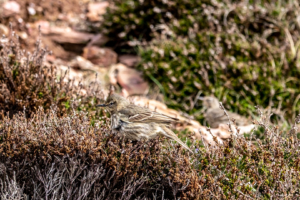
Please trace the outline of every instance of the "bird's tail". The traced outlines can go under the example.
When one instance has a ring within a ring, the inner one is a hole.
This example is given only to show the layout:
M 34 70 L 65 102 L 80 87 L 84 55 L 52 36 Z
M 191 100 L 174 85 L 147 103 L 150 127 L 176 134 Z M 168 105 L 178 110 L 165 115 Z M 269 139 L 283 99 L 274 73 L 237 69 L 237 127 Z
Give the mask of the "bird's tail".
M 183 142 L 179 139 L 175 133 L 166 127 L 165 126 L 161 126 L 164 131 L 162 134 L 168 138 L 169 138 L 174 140 L 183 146 L 184 148 L 188 150 L 192 153 L 194 152 Z

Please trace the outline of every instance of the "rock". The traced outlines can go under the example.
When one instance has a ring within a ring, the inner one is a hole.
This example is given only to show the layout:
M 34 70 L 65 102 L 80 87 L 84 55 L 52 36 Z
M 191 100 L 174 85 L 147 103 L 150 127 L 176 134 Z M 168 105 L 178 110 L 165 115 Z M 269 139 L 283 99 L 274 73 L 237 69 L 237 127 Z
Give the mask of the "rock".
M 60 45 L 51 40 L 50 38 L 46 37 L 41 37 L 43 46 L 47 46 L 48 49 L 52 49 L 51 50 L 53 54 L 52 55 L 56 57 L 54 58 L 60 58 L 66 60 L 68 60 L 74 57 L 76 54 L 72 52 L 67 51 Z M 31 46 L 34 47 L 34 42 L 37 40 L 33 39 L 35 40 L 31 40 Z M 30 49 L 33 50 L 35 49 Z M 29 41 L 28 42 L 29 44 Z
M 157 111 L 161 113 L 166 114 L 169 116 L 177 117 L 179 114 L 180 113 L 174 115 L 174 113 L 169 113 L 168 110 L 167 106 L 163 103 L 158 101 L 149 99 L 145 97 L 139 96 L 135 96 L 133 97 L 129 97 L 129 101 L 130 101 L 135 104 L 144 107 L 146 107 L 152 110 Z
M 91 39 L 91 40 L 88 44 L 87 46 L 103 46 L 107 41 L 108 43 L 108 37 L 107 37 L 102 34 L 98 34 L 94 35 Z
M 133 67 L 137 65 L 135 64 L 139 64 L 137 63 L 140 62 L 141 58 L 139 56 L 128 54 L 123 55 L 119 56 L 119 62 L 129 67 Z
M 83 53 L 83 57 L 88 60 L 89 60 L 94 64 L 99 65 L 104 67 L 108 67 L 112 65 L 117 63 L 117 54 L 112 50 L 108 48 L 102 48 L 95 46 L 88 46 L 84 48 Z
M 86 15 L 89 20 L 90 21 L 94 22 L 101 21 L 103 19 L 102 15 L 106 13 L 106 9 L 109 5 L 109 2 L 107 1 L 104 1 L 100 2 L 90 2 L 88 6 L 88 13 Z
M 82 79 L 83 81 L 83 73 L 78 70 L 76 70 L 67 66 L 63 65 L 57 65 L 58 76 L 59 74 L 60 76 L 67 72 L 66 80 L 65 78 L 64 81 L 67 82 L 68 80 L 69 79 L 74 80 L 75 85 L 79 85 L 78 84 Z
M 29 29 L 29 34 L 33 34 L 40 26 L 41 33 L 44 35 L 50 34 L 50 29 L 51 29 L 49 21 L 41 20 L 38 21 L 34 23 L 27 23 L 28 31 Z
M 67 62 L 61 63 L 66 66 L 70 66 L 70 68 L 73 74 L 72 74 L 78 81 L 79 79 L 77 78 L 82 78 L 82 80 L 84 84 L 88 84 L 94 81 L 95 81 L 104 87 L 105 86 L 109 84 L 108 74 L 109 70 L 108 68 L 99 68 L 99 66 L 95 65 L 81 56 L 76 56 L 75 58 L 70 61 L 66 63 Z M 76 78 L 74 75 L 75 71 L 77 74 Z
M 5 2 L 2 6 L 3 9 L 5 9 L 4 13 L 5 12 L 6 12 L 10 14 L 15 14 L 20 12 L 20 6 L 17 2 L 13 1 L 9 1 Z
M 59 65 L 56 64 L 57 67 L 58 65 L 58 72 L 65 73 L 66 70 L 68 70 L 68 73 L 66 77 L 68 79 L 64 80 L 66 81 L 69 79 L 74 79 L 75 86 L 76 85 L 80 82 L 85 85 L 89 85 L 92 82 L 96 82 L 102 89 L 107 83 L 104 77 L 107 77 L 108 71 L 108 69 L 103 68 L 99 68 L 95 67 L 94 69 L 96 70 L 88 69 L 82 70 L 82 68 L 78 69 L 79 68 L 68 67 L 66 66 L 75 65 L 75 64 L 76 61 L 74 59 L 72 64 L 72 62 L 67 63 L 68 65 L 63 64 Z M 82 62 L 78 65 L 84 66 L 83 61 L 80 61 Z
M 134 69 L 128 67 L 120 63 L 119 64 L 113 65 L 110 69 L 109 75 L 111 84 L 115 84 L 117 83 L 121 85 L 123 89 L 123 93 L 128 95 L 125 96 L 136 94 L 145 94 L 148 92 L 149 88 L 148 83 L 144 81 L 141 75 L 141 73 Z
M 87 44 L 92 45 L 90 44 L 99 45 L 103 45 L 108 41 L 107 37 L 101 34 L 94 34 L 83 32 L 74 31 L 73 29 L 69 28 L 70 27 L 65 28 L 54 26 L 50 26 L 49 22 L 41 20 L 37 22 L 32 24 L 28 23 L 27 26 L 29 30 L 29 33 L 35 32 L 40 25 L 41 29 L 41 32 L 45 38 L 46 37 L 47 37 L 53 41 L 60 44 Z
M 51 29 L 50 27 L 49 33 L 47 36 L 54 41 L 61 44 L 65 43 L 78 44 L 86 44 L 92 39 L 94 35 L 89 33 L 79 32 L 73 30 L 69 28 L 52 27 Z
M 56 58 L 55 55 L 51 54 L 52 55 L 47 54 L 45 58 L 46 60 L 47 61 L 51 63 L 55 62 Z
M 26 24 L 28 35 L 29 33 L 29 38 L 26 42 L 30 47 L 34 47 L 34 45 L 39 34 L 38 30 L 39 26 L 42 35 L 41 39 L 43 44 L 52 50 L 53 54 L 58 58 L 62 58 L 63 59 L 68 60 L 81 53 L 86 45 L 92 45 L 90 44 L 98 45 L 102 45 L 106 43 L 108 39 L 101 34 L 95 34 L 80 32 L 75 31 L 69 28 L 63 28 L 59 27 L 51 26 L 49 22 L 41 20 L 34 23 L 28 23 Z M 34 49 L 29 49 L 32 50 Z
M 8 36 L 9 32 L 9 31 L 8 27 L 4 26 L 6 25 L 0 24 L 0 36 L 4 35 Z
M 96 66 L 91 62 L 80 56 L 77 56 L 68 63 L 70 67 L 82 70 L 89 70 L 96 71 L 100 68 Z
M 28 7 L 27 6 L 27 11 L 29 15 L 36 15 L 37 13 L 36 8 L 34 7 L 36 7 L 34 3 L 30 3 Z
M 0 36 L 1 38 L 4 34 L 7 38 L 8 37 L 10 33 L 9 33 L 10 31 L 8 27 L 0 23 Z M 14 31 L 16 35 L 17 35 L 22 39 L 24 40 L 28 38 L 28 36 L 26 32 L 20 31 Z

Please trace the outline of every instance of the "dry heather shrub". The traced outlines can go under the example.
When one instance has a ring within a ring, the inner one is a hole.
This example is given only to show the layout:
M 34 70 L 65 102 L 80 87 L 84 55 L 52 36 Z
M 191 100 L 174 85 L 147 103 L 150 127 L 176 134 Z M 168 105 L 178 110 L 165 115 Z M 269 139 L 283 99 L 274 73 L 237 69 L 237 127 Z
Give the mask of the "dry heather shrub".
M 269 116 L 265 116 L 259 111 L 261 119 L 254 122 L 264 128 L 265 140 L 255 140 L 255 135 L 250 135 L 250 140 L 242 136 L 232 136 L 224 145 L 210 146 L 199 146 L 195 143 L 197 154 L 189 155 L 182 151 L 181 146 L 176 146 L 172 143 L 163 143 L 159 137 L 146 143 L 125 141 L 111 132 L 108 126 L 110 120 L 104 116 L 100 121 L 94 121 L 95 116 L 80 112 L 74 111 L 68 116 L 58 118 L 53 108 L 46 115 L 41 108 L 31 119 L 26 118 L 24 113 L 17 114 L 11 119 L 4 115 L 0 124 L 0 145 L 1 181 L 7 176 L 10 181 L 15 173 L 17 182 L 14 186 L 24 186 L 22 192 L 34 199 L 55 199 L 60 197 L 64 199 L 194 199 L 296 199 L 300 192 L 300 183 L 299 179 L 300 169 L 299 148 L 300 142 L 295 133 L 295 126 L 290 132 L 284 133 L 276 126 L 269 123 Z M 300 116 L 296 120 L 298 124 Z
M 110 120 L 105 117 L 100 121 L 91 126 L 92 116 L 87 116 L 86 113 L 76 111 L 68 116 L 58 118 L 54 110 L 50 110 L 49 114 L 45 114 L 43 109 L 39 109 L 30 119 L 26 118 L 24 112 L 14 116 L 11 120 L 6 115 L 0 125 L 0 161 L 7 167 L 6 174 L 9 178 L 16 172 L 16 179 L 19 185 L 24 184 L 24 193 L 35 199 L 76 199 L 151 199 L 155 198 L 162 199 L 178 198 L 185 199 L 197 199 L 199 195 L 197 186 L 198 180 L 197 171 L 192 168 L 191 159 L 187 153 L 183 153 L 181 147 L 167 144 L 168 148 L 163 147 L 159 138 L 146 143 L 140 142 L 126 142 L 111 132 L 108 126 Z
M 50 52 L 46 49 L 41 48 L 41 44 L 39 40 L 37 41 L 35 50 L 32 54 L 20 49 L 18 38 L 17 36 L 12 35 L 8 38 L 2 38 L 1 42 L 0 59 L 0 111 L 10 113 L 10 117 L 15 114 L 25 109 L 28 116 L 35 112 L 39 106 L 42 106 L 47 113 L 52 105 L 57 106 L 57 114 L 60 116 L 70 110 L 71 106 L 79 107 L 83 105 L 88 106 L 89 101 L 98 99 L 103 96 L 99 87 L 86 87 L 74 85 L 74 80 L 67 79 L 67 72 L 58 77 L 55 66 L 47 67 L 43 64 L 44 57 Z M 81 94 L 82 90 L 86 90 L 86 95 Z M 78 101 L 80 98 L 81 102 Z
M 14 173 L 13 179 L 10 180 L 6 175 L 6 180 L 0 180 L 0 199 L 3 200 L 19 200 L 26 199 L 26 195 L 23 192 L 23 188 L 20 187 L 17 183 L 16 178 Z
M 300 194 L 300 183 L 299 179 L 300 169 L 299 149 L 300 141 L 296 136 L 295 132 L 287 133 L 281 131 L 278 126 L 271 124 L 269 120 L 270 116 L 266 116 L 260 109 L 257 110 L 261 118 L 253 123 L 264 128 L 265 140 L 256 139 L 251 133 L 249 141 L 242 135 L 232 136 L 224 145 L 208 146 L 204 149 L 199 148 L 199 153 L 196 159 L 195 168 L 199 169 L 199 174 L 201 193 L 205 197 L 210 196 L 211 199 L 227 199 L 231 198 L 236 199 L 297 199 Z M 298 124 L 300 118 L 298 115 L 296 121 Z

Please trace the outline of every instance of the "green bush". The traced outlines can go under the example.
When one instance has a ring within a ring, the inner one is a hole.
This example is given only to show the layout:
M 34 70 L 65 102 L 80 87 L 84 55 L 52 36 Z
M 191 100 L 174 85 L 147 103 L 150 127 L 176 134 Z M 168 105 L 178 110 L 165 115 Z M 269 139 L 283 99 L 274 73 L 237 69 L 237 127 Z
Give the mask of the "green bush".
M 181 18 L 190 13 L 191 10 L 201 5 L 201 1 L 189 1 L 185 0 L 169 1 L 162 0 L 146 1 L 130 0 L 126 1 L 118 0 L 112 0 L 111 3 L 112 5 L 108 7 L 107 12 L 104 16 L 103 23 L 100 30 L 112 39 L 109 43 L 115 47 L 117 46 L 116 51 L 132 51 L 132 49 L 128 47 L 128 41 L 134 40 L 151 41 L 154 36 L 153 30 L 161 29 L 159 25 L 168 23 L 176 19 Z
M 198 0 L 190 1 L 152 1 L 154 6 L 145 6 L 145 1 L 141 2 L 137 0 L 124 3 L 114 1 L 117 7 L 107 13 L 108 17 L 118 16 L 118 22 L 122 30 L 113 25 L 109 29 L 112 34 L 125 31 L 127 40 L 134 38 L 150 40 L 147 45 L 139 46 L 138 54 L 143 58 L 139 67 L 149 79 L 157 84 L 166 95 L 168 104 L 174 108 L 183 110 L 195 115 L 196 118 L 201 119 L 201 115 L 197 112 L 201 107 L 201 103 L 195 104 L 198 92 L 202 92 L 201 96 L 213 94 L 223 101 L 226 107 L 231 110 L 246 115 L 252 114 L 255 104 L 265 107 L 270 106 L 281 109 L 285 112 L 288 118 L 295 118 L 294 114 L 300 107 L 298 102 L 299 82 L 297 78 L 299 74 L 298 42 L 299 30 L 297 23 L 297 11 L 293 2 L 283 2 L 279 4 L 272 1 L 264 1 L 260 3 L 251 3 L 236 1 L 202 1 Z M 131 26 L 144 30 L 150 30 L 151 25 L 155 26 L 162 23 L 165 29 L 155 33 L 148 31 L 147 37 L 132 30 Z M 156 22 L 136 24 L 134 19 L 127 17 L 130 13 L 141 13 L 143 6 L 147 8 L 143 15 L 135 17 L 141 21 L 145 21 L 149 18 Z M 159 20 L 149 14 L 155 7 L 159 8 L 162 12 L 156 16 Z M 175 12 L 173 5 L 177 8 Z M 167 15 L 168 10 L 171 14 Z

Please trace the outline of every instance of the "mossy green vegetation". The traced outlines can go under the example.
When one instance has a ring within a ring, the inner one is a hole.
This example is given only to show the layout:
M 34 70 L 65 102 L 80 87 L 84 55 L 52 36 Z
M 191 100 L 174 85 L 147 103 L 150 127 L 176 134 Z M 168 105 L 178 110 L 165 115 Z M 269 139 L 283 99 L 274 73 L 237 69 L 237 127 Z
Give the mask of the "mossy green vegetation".
M 286 118 L 291 119 L 295 117 L 294 113 L 300 109 L 299 96 L 300 88 L 299 75 L 299 28 L 297 20 L 296 1 L 288 1 L 279 3 L 271 1 L 248 2 L 238 1 L 202 1 L 198 0 L 188 1 L 168 1 L 158 0 L 149 2 L 136 0 L 127 2 L 113 1 L 116 5 L 105 15 L 111 26 L 105 26 L 108 32 L 124 32 L 123 41 L 137 40 L 149 42 L 145 45 L 138 44 L 137 52 L 142 58 L 139 68 L 154 85 L 158 85 L 166 97 L 166 103 L 173 108 L 180 109 L 194 115 L 199 120 L 203 116 L 198 112 L 202 105 L 196 99 L 198 92 L 202 95 L 215 95 L 223 102 L 226 107 L 232 111 L 248 116 L 252 114 L 256 105 L 283 110 Z M 118 15 L 118 21 L 108 20 Z M 136 19 L 150 23 L 136 23 Z M 148 30 L 143 35 L 140 30 Z M 144 13 L 136 17 L 135 13 Z M 133 16 L 127 18 L 131 12 Z

